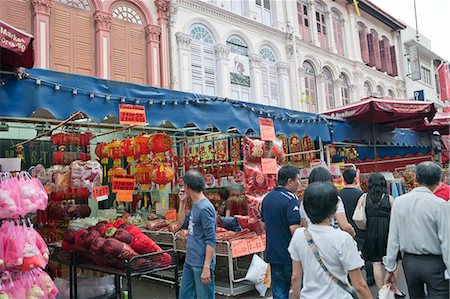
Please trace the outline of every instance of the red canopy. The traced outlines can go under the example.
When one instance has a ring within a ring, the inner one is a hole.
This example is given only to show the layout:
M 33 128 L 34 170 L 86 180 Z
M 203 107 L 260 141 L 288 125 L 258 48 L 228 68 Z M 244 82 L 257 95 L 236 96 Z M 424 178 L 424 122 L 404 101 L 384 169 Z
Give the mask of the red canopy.
M 423 123 L 415 128 L 414 129 L 418 131 L 438 131 L 442 135 L 448 135 L 450 132 L 450 112 L 437 112 L 431 122 L 426 118 Z
M 0 69 L 7 70 L 11 70 L 20 67 L 32 68 L 34 64 L 34 52 L 32 42 L 34 38 L 33 36 L 18 29 L 0 20 Z
M 382 98 L 368 97 L 357 102 L 351 103 L 322 113 L 331 116 L 345 118 L 350 120 L 383 125 L 388 125 L 401 128 L 411 128 L 422 124 L 425 117 L 432 120 L 436 112 L 434 104 L 429 102 L 415 101 L 397 100 Z

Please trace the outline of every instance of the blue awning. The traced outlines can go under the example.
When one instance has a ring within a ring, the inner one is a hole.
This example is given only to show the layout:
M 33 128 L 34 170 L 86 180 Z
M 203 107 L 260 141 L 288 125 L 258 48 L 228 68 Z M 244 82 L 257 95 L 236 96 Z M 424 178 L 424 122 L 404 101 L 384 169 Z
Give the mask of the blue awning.
M 324 143 L 332 142 L 329 129 L 330 122 L 320 115 L 232 100 L 158 88 L 142 85 L 127 83 L 41 69 L 28 70 L 30 77 L 19 80 L 12 78 L 5 81 L 5 85 L 0 88 L 0 117 L 28 117 L 38 109 L 46 109 L 57 119 L 67 119 L 73 112 L 82 111 L 92 120 L 100 122 L 108 116 L 118 116 L 118 104 L 123 103 L 144 105 L 146 110 L 147 122 L 152 126 L 157 126 L 165 121 L 169 121 L 178 128 L 184 128 L 189 122 L 194 124 L 202 131 L 213 125 L 223 133 L 232 127 L 236 128 L 239 132 L 244 133 L 251 129 L 259 133 L 258 117 L 268 117 L 273 118 L 276 132 L 288 135 L 295 133 L 300 136 L 307 135 L 314 139 L 321 138 Z

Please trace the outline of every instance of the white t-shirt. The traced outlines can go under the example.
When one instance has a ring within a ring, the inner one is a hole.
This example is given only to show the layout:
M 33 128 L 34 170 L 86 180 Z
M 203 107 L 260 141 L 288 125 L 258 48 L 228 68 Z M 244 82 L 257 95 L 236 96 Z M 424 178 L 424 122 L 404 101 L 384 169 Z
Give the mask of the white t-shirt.
M 337 230 L 330 226 L 317 225 L 313 224 L 307 228 L 315 244 L 317 245 L 321 259 L 329 271 L 344 283 L 348 283 L 347 275 L 349 271 L 363 267 L 364 263 L 359 254 L 355 243 L 349 234 L 341 230 Z M 352 299 L 351 295 L 344 290 L 329 278 L 319 264 L 309 246 L 304 235 L 305 228 L 300 228 L 295 231 L 288 248 L 292 260 L 301 262 L 303 270 L 303 282 L 301 292 L 301 298 L 342 299 Z
M 307 214 L 303 204 L 303 200 L 302 199 L 300 206 L 300 217 L 306 219 L 308 226 L 308 227 L 312 225 L 312 223 Z M 343 202 L 341 197 L 339 195 L 338 197 L 338 201 L 335 214 L 338 213 L 345 213 L 345 210 Z M 330 226 L 331 224 L 332 226 L 336 224 L 336 221 L 333 214 L 332 220 L 331 218 L 330 222 Z

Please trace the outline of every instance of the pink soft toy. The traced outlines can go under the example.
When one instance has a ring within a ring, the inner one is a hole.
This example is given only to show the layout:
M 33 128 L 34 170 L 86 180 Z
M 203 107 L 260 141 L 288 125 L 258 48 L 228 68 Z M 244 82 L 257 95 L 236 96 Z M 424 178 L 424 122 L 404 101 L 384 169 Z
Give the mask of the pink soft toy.
M 17 206 L 13 197 L 12 190 L 11 191 L 6 189 L 0 189 L 0 218 L 8 218 L 15 217 L 17 214 Z
M 53 281 L 47 273 L 40 269 L 37 269 L 33 271 L 37 283 L 44 292 L 48 299 L 54 299 L 58 293 L 58 288 L 57 290 L 56 286 Z
M 39 286 L 36 284 L 34 284 L 27 290 L 26 295 L 26 299 L 44 299 L 45 297 L 45 293 L 43 289 Z

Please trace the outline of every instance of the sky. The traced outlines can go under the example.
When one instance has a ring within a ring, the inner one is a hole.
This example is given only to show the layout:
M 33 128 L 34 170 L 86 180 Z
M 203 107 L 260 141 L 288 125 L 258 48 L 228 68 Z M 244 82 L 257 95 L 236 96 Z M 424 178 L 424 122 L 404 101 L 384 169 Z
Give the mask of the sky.
M 417 13 L 419 33 L 431 40 L 432 51 L 441 57 L 450 62 L 450 34 L 448 30 L 450 29 L 450 0 L 416 0 Z M 373 3 L 397 19 L 402 21 L 415 29 L 414 4 L 414 0 L 369 0 Z

